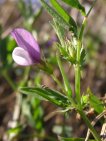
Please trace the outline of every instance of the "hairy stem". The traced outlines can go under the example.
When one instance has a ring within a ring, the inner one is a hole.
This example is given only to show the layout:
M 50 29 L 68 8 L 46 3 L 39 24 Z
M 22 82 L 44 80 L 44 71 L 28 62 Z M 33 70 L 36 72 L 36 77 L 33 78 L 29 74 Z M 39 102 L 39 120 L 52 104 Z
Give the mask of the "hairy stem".
M 88 127 L 90 131 L 94 137 L 96 141 L 101 141 L 100 137 L 97 133 L 95 129 L 93 127 L 89 120 L 81 108 L 80 111 L 78 108 L 78 111 L 81 116 Z
M 77 52 L 77 64 L 75 66 L 75 91 L 77 103 L 80 104 L 81 100 L 80 91 L 80 77 L 81 73 L 80 66 L 80 53 L 81 45 L 80 41 L 78 41 Z

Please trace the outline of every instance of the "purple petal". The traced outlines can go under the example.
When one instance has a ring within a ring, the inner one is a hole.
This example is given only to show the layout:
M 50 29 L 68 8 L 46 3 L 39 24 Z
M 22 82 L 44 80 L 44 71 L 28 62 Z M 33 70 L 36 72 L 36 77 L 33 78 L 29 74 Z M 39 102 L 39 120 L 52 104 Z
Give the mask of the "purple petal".
M 19 47 L 23 48 L 25 50 L 29 53 L 29 55 L 33 62 L 37 63 L 40 62 L 40 49 L 38 44 L 34 38 L 31 34 L 31 33 L 24 29 L 20 28 L 17 28 L 13 30 L 11 34 L 12 34 L 13 37 L 16 41 Z
M 13 59 L 18 65 L 25 66 L 33 65 L 34 63 L 31 59 L 28 52 L 23 48 L 19 47 L 17 47 L 13 50 L 12 55 Z

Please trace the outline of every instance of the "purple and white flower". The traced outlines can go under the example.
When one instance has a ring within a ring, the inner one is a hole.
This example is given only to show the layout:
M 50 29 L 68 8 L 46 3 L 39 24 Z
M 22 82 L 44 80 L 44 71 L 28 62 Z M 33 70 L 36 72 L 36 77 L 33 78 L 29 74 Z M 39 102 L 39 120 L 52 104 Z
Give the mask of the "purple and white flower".
M 18 45 L 19 46 L 15 48 L 12 53 L 13 60 L 19 65 L 24 66 L 28 66 L 33 65 L 39 63 L 40 63 L 41 59 L 40 50 L 39 46 L 37 42 L 31 34 L 31 33 L 26 30 L 22 28 L 18 28 L 14 29 L 11 33 L 11 34 L 17 43 Z

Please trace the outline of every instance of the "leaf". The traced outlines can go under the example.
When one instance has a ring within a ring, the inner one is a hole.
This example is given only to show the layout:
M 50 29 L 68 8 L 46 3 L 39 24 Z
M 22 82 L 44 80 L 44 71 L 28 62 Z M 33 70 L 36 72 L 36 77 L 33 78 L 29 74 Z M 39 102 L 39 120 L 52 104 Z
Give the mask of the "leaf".
M 38 95 L 39 97 L 39 95 L 46 99 L 52 103 L 60 107 L 61 107 L 65 108 L 70 106 L 71 104 L 66 96 L 65 96 L 59 92 L 48 88 L 40 88 L 36 87 L 38 88 L 26 87 L 22 87 L 24 88 L 20 88 L 20 92 L 21 92 L 25 94 L 32 95 Z
M 102 113 L 104 109 L 104 107 L 102 103 L 98 98 L 99 97 L 97 97 L 92 93 L 90 89 L 88 89 L 87 92 L 89 95 L 89 102 L 92 108 L 93 107 L 97 113 Z
M 76 33 L 77 35 L 76 30 L 76 25 L 75 25 L 73 20 L 72 20 L 70 25 L 69 22 L 65 22 L 67 21 L 63 19 L 65 18 L 61 17 L 61 15 L 60 15 L 50 6 L 43 0 L 41 0 L 42 4 L 44 7 L 48 12 L 56 21 L 56 22 L 64 28 L 73 32 L 75 36 L 77 36 Z M 72 23 L 72 21 L 73 21 L 73 22 Z
M 66 22 L 70 24 L 71 27 L 72 25 L 72 27 L 75 31 L 77 34 L 77 26 L 73 18 L 65 11 L 57 1 L 58 0 L 50 0 L 53 7 L 57 12 L 58 14 L 59 12 L 59 14 Z
M 52 20 L 51 24 L 55 31 L 59 39 L 61 44 L 64 44 L 65 30 L 62 26 L 58 24 L 56 20 L 53 18 L 53 22 Z
M 13 62 L 12 55 L 11 56 L 14 46 L 15 48 L 15 44 L 16 45 L 14 40 L 12 40 L 8 37 L 5 38 L 0 41 L 0 59 L 2 66 L 2 68 L 6 68 L 7 69 L 11 68 L 12 62 Z
M 83 106 L 89 103 L 89 95 L 82 95 L 81 100 Z
M 81 12 L 83 16 L 86 16 L 85 8 L 80 4 L 78 0 L 61 0 L 66 3 L 72 7 L 77 9 L 81 11 L 79 12 Z
M 59 140 L 62 141 L 85 141 L 85 139 L 83 138 L 69 138 L 59 137 Z M 94 140 L 87 140 L 90 141 L 96 141 Z

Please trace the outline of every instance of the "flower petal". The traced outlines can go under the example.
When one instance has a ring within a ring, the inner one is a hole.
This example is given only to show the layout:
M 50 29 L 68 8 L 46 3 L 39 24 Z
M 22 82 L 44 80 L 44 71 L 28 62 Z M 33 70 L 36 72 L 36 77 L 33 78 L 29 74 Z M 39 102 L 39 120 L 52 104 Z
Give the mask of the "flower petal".
M 36 63 L 40 61 L 40 49 L 38 44 L 34 38 L 31 34 L 31 33 L 24 29 L 20 28 L 17 28 L 13 30 L 11 34 L 12 34 L 13 37 L 16 41 L 19 47 L 20 47 L 28 51 L 29 54 L 31 59 L 33 59 L 31 60 L 36 62 L 34 63 Z
M 34 63 L 30 57 L 28 52 L 23 48 L 19 47 L 17 47 L 13 50 L 12 55 L 13 59 L 18 65 L 25 66 L 33 65 Z

